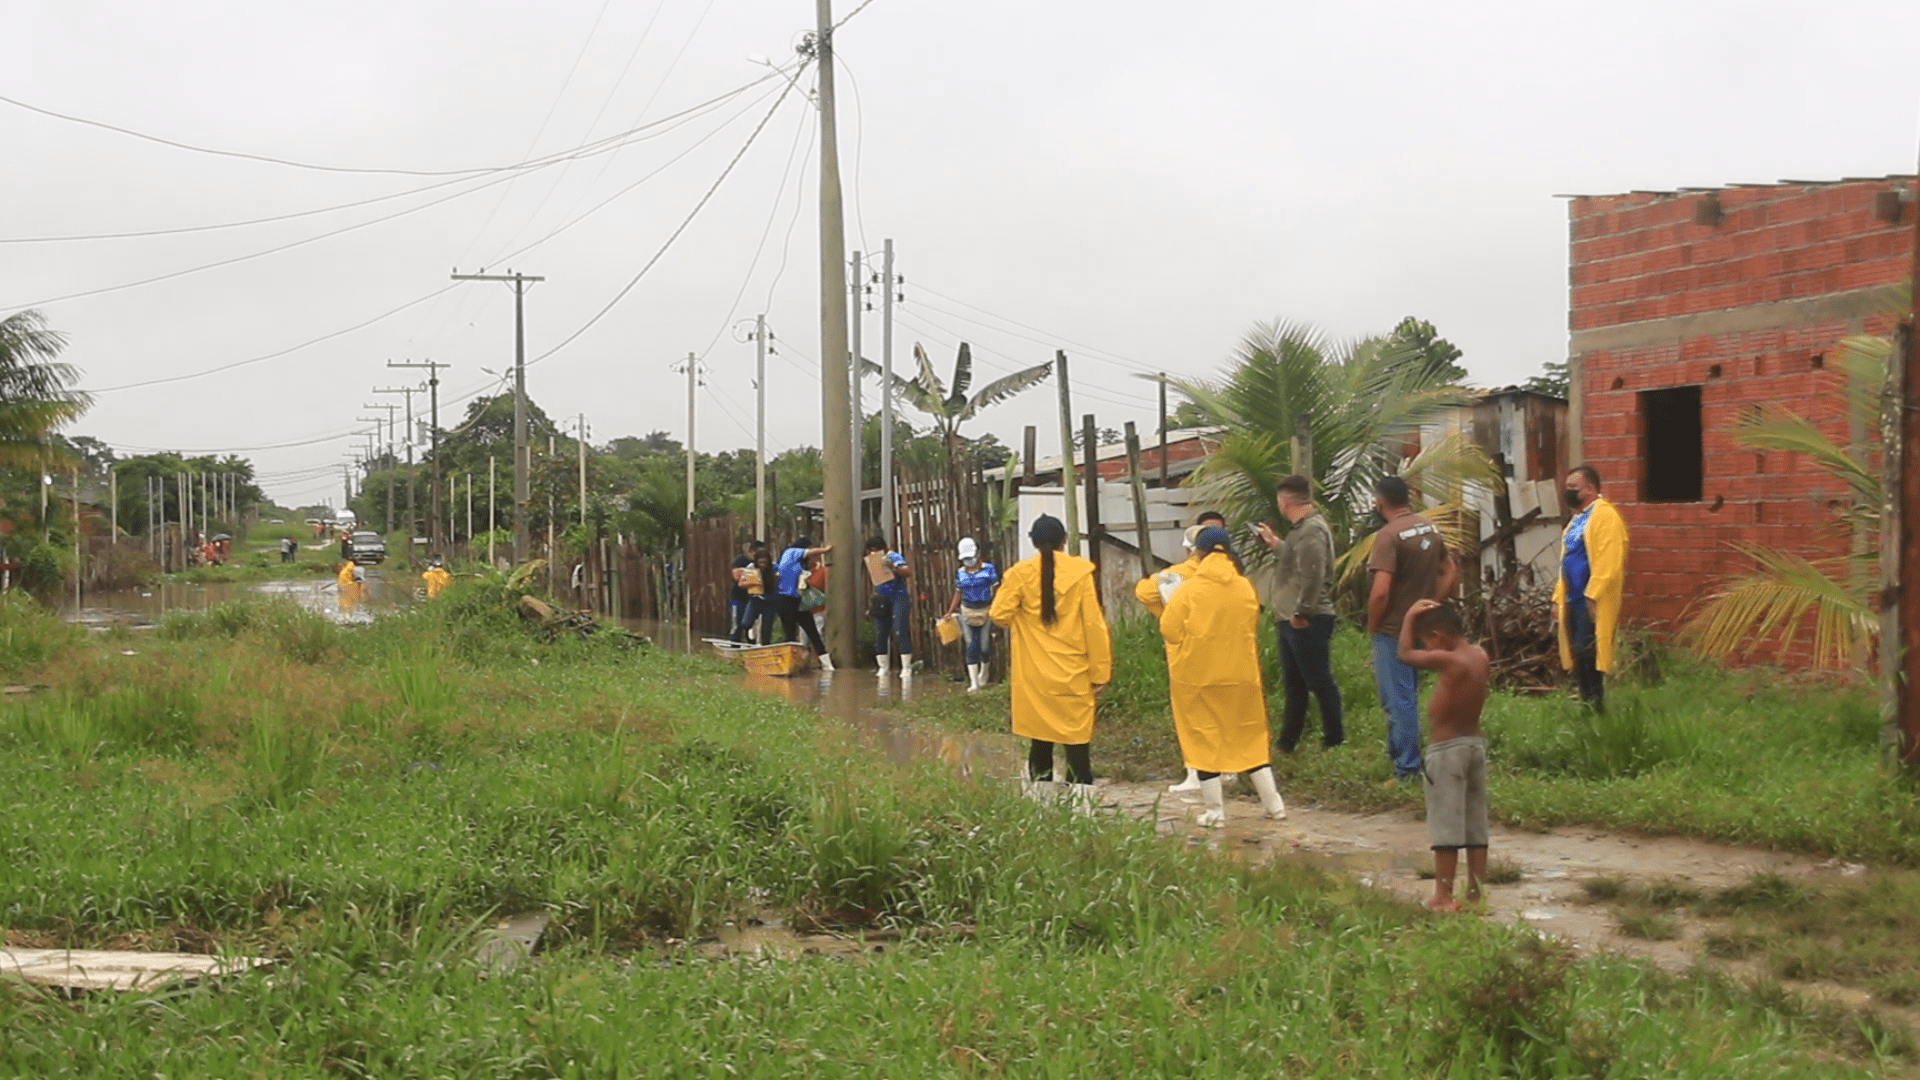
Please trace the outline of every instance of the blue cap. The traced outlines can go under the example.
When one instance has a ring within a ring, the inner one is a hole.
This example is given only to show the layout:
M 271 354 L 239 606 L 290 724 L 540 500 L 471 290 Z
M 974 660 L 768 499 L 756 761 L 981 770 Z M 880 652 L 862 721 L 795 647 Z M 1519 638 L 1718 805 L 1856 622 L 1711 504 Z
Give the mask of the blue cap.
M 1215 550 L 1231 551 L 1231 540 L 1226 530 L 1218 526 L 1208 526 L 1201 530 L 1194 540 L 1194 550 L 1204 552 Z

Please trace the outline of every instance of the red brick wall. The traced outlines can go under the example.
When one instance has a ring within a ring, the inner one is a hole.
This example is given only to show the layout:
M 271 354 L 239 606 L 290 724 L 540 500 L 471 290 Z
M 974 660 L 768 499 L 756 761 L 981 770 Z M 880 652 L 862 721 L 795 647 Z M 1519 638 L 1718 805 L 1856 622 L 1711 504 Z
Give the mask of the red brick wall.
M 1891 313 L 1802 323 L 1785 327 L 1672 337 L 1627 348 L 1583 349 L 1581 333 L 1677 316 L 1726 311 L 1898 283 L 1908 278 L 1913 233 L 1911 205 L 1902 224 L 1875 217 L 1875 197 L 1894 180 L 1723 189 L 1716 192 L 1724 217 L 1717 225 L 1695 224 L 1696 208 L 1706 193 L 1646 194 L 1575 198 L 1570 204 L 1570 324 L 1580 364 L 1585 459 L 1602 471 L 1607 495 L 1621 507 L 1631 533 L 1626 618 L 1666 628 L 1723 576 L 1747 568 L 1729 545 L 1753 542 L 1818 558 L 1846 553 L 1847 541 L 1834 512 L 1848 492 L 1796 454 L 1759 454 L 1735 446 L 1729 428 L 1743 410 L 1764 402 L 1783 402 L 1843 443 L 1848 433 L 1840 373 L 1823 364 L 1847 334 L 1887 332 Z M 1642 473 L 1640 391 L 1687 385 L 1701 386 L 1704 462 L 1701 502 L 1647 504 L 1640 499 Z

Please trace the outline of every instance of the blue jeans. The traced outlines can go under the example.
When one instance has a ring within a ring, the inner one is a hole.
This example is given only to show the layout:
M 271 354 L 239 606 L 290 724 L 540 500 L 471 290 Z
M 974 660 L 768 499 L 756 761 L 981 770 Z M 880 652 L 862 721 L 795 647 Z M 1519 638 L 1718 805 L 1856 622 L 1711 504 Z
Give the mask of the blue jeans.
M 1397 775 L 1402 777 L 1420 773 L 1422 762 L 1418 708 L 1418 671 L 1398 659 L 1398 637 L 1376 632 L 1371 637 L 1376 683 L 1388 720 L 1387 748 Z
M 876 656 L 886 654 L 890 651 L 896 655 L 909 655 L 913 652 L 910 627 L 911 597 L 904 590 L 890 597 L 891 603 L 884 608 L 885 617 L 874 617 Z M 882 605 L 876 604 L 875 608 L 880 609 Z M 889 641 L 893 645 L 889 651 Z
M 739 613 L 731 640 L 735 642 L 745 642 L 747 629 L 758 623 L 758 632 L 754 642 L 759 645 L 772 644 L 775 609 L 773 598 L 765 596 L 754 596 L 749 599 Z
M 744 640 L 744 634 L 748 619 L 748 612 L 749 600 L 737 600 L 729 597 L 729 635 L 731 641 L 738 642 Z
M 977 627 L 968 624 L 965 617 L 967 609 L 963 608 L 960 614 L 960 625 L 965 646 L 966 664 L 987 663 L 990 659 L 989 637 L 991 629 L 990 621 Z
M 1341 694 L 1331 667 L 1330 642 L 1337 620 L 1331 613 L 1309 617 L 1307 628 L 1296 628 L 1287 617 L 1277 621 L 1285 700 L 1279 747 L 1285 753 L 1292 753 L 1302 737 L 1309 708 L 1309 695 L 1319 703 L 1322 745 L 1330 748 L 1344 743 L 1343 705 Z

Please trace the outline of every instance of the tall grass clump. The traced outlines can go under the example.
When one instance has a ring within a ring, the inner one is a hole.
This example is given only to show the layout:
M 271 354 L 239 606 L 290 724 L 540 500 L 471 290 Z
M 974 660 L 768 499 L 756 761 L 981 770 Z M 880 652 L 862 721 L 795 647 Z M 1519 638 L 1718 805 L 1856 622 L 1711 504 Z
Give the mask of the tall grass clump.
M 160 624 L 159 633 L 167 639 L 181 641 L 212 638 L 241 639 L 269 643 L 282 654 L 303 664 L 319 664 L 335 656 L 340 646 L 340 629 L 327 617 L 284 597 L 262 597 L 222 602 L 201 612 L 179 611 L 169 612 Z
M 37 602 L 25 592 L 14 590 L 0 593 L 0 676 L 17 677 L 30 668 L 44 663 L 76 643 L 85 631 L 61 618 L 55 612 Z

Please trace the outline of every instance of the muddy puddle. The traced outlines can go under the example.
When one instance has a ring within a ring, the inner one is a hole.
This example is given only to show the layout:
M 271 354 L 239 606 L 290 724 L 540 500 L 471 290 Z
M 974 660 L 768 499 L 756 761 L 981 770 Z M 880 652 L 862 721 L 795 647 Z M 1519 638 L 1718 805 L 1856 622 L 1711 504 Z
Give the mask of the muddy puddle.
M 138 630 L 156 626 L 167 614 L 180 611 L 203 611 L 232 600 L 279 596 L 343 624 L 370 622 L 384 611 L 412 603 L 420 581 L 415 574 L 368 569 L 364 585 L 344 590 L 333 578 L 210 584 L 167 583 L 84 595 L 78 608 L 69 602 L 63 609 L 64 618 L 99 631 L 118 625 Z

